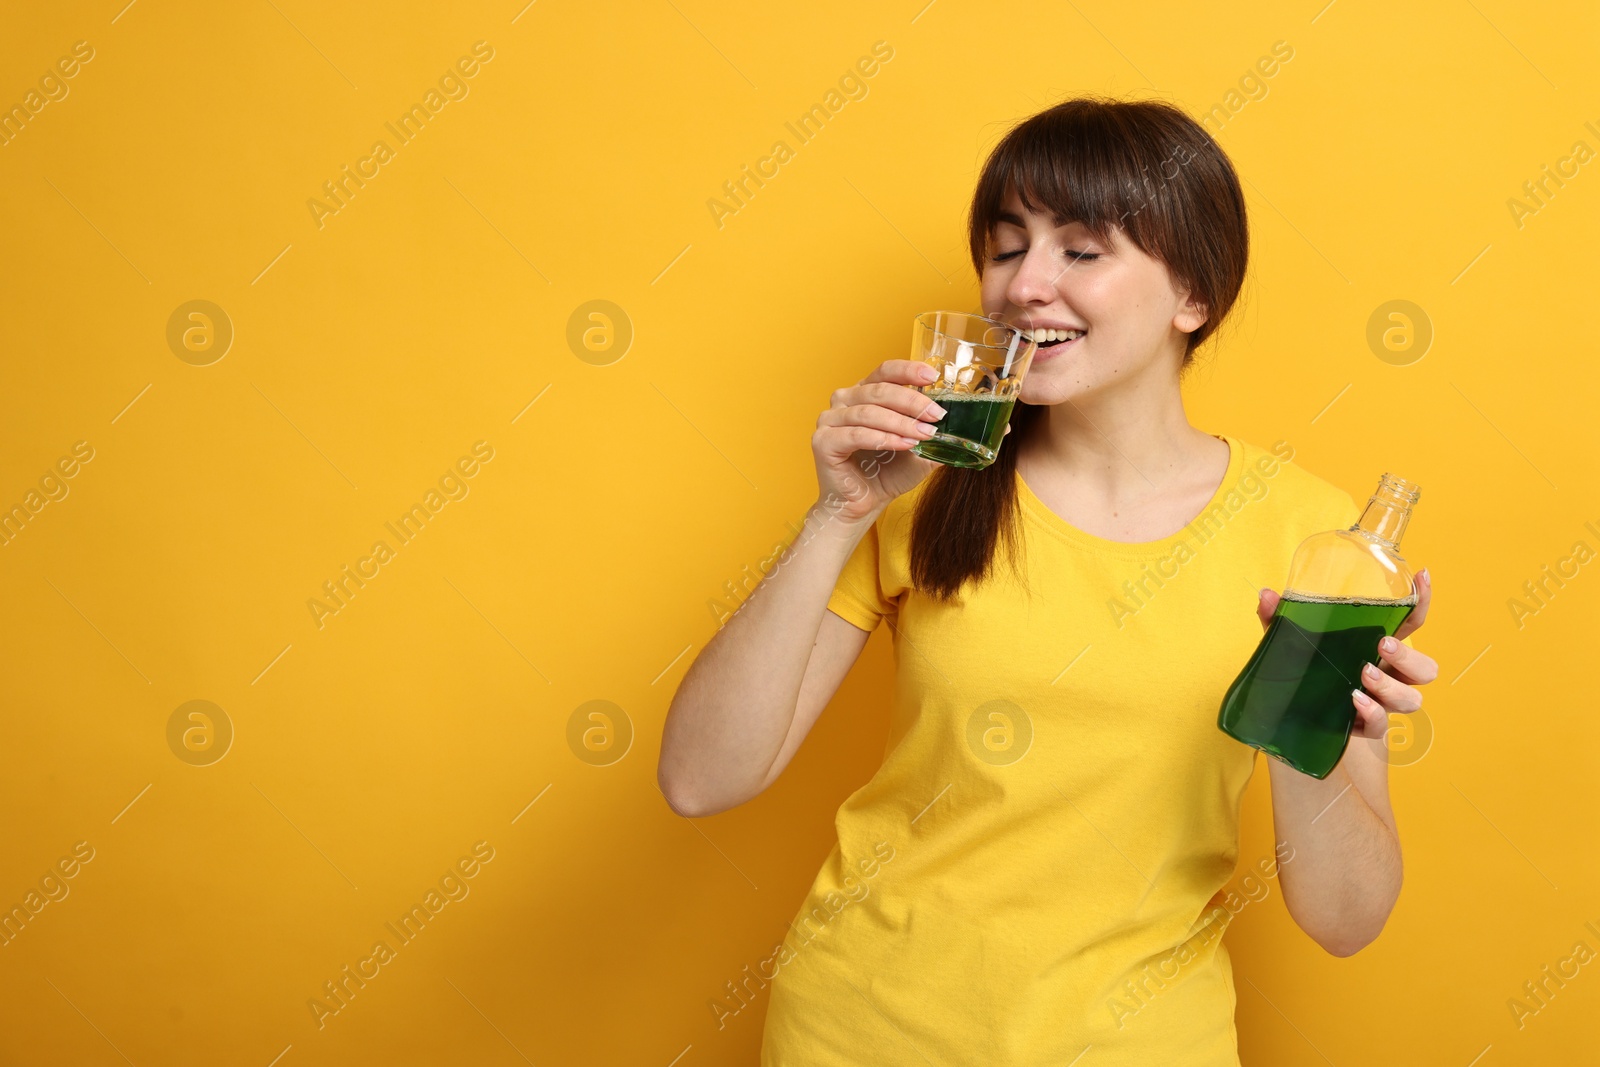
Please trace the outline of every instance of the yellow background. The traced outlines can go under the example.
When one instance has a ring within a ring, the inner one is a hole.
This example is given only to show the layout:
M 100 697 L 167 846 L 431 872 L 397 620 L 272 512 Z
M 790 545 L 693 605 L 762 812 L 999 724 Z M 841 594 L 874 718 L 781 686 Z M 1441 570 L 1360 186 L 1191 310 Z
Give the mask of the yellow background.
M 915 312 L 976 305 L 962 220 L 982 157 L 1010 124 L 1076 91 L 1156 95 L 1201 113 L 1221 103 L 1278 40 L 1295 52 L 1216 132 L 1247 181 L 1254 253 L 1243 305 L 1186 389 L 1193 423 L 1267 445 L 1287 439 L 1304 466 L 1363 499 L 1389 470 L 1424 487 L 1403 551 L 1435 576 L 1436 602 L 1415 643 L 1442 665 L 1426 695 L 1433 745 L 1391 774 L 1408 878 L 1383 937 L 1349 960 L 1329 958 L 1291 924 L 1276 887 L 1231 929 L 1245 1064 L 1553 1064 L 1594 1055 L 1600 963 L 1591 962 L 1519 1029 L 1506 1003 L 1600 927 L 1593 653 L 1600 564 L 1591 562 L 1520 628 L 1507 603 L 1582 540 L 1600 550 L 1592 312 L 1600 164 L 1590 162 L 1519 228 L 1506 202 L 1600 127 L 1592 5 L 1404 4 L 963 4 L 504 3 L 383 7 L 263 0 L 231 5 L 112 1 L 13 9 L 0 36 L 0 104 L 16 103 L 80 39 L 95 55 L 0 153 L 4 378 L 0 506 L 10 509 L 81 439 L 95 455 L 0 553 L 6 616 L 0 904 L 18 903 L 79 840 L 95 855 L 0 953 L 4 1063 L 752 1063 L 766 994 L 718 1026 L 710 1002 L 773 947 L 830 844 L 832 811 L 877 765 L 892 663 L 881 631 L 783 780 L 755 802 L 702 822 L 674 817 L 654 784 L 660 726 L 675 685 L 717 627 L 711 603 L 773 552 L 816 495 L 808 438 L 831 390 L 904 353 Z M 308 1003 L 481 840 L 495 859 L 320 1030 Z M 495 457 L 321 629 L 306 606 L 480 440 Z M 307 205 L 481 39 L 495 56 L 320 229 Z M 174 309 L 199 298 L 222 307 L 236 333 L 227 355 L 205 367 L 179 360 L 165 338 Z M 236 734 L 222 760 L 194 767 L 168 747 L 167 720 L 191 699 L 220 706 Z M 1395 298 L 1424 308 L 1435 335 L 1422 359 L 1391 365 L 1367 347 L 1368 317 Z M 568 743 L 568 719 L 591 699 L 621 707 L 635 734 L 621 760 L 591 766 Z M 881 39 L 895 53 L 809 145 L 784 130 Z M 575 308 L 612 300 L 635 332 L 620 360 L 580 360 L 565 338 Z M 719 229 L 706 202 L 782 138 L 795 156 Z M 1248 797 L 1240 869 L 1272 853 L 1264 766 Z

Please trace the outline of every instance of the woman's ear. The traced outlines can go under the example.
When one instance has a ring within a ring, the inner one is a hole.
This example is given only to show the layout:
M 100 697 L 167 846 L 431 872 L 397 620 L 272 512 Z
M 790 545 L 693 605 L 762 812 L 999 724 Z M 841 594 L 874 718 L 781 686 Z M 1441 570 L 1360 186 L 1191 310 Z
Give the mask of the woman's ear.
M 1183 303 L 1173 320 L 1174 327 L 1187 334 L 1199 329 L 1208 319 L 1208 310 L 1205 303 L 1186 291 L 1182 295 Z

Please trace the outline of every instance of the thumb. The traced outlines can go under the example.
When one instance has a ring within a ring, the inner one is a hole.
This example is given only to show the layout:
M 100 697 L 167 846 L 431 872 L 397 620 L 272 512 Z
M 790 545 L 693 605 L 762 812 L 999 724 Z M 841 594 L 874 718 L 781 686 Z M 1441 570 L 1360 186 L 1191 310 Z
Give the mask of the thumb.
M 1258 591 L 1257 611 L 1258 617 L 1264 629 L 1268 627 L 1278 604 L 1280 598 L 1273 590 L 1264 588 Z

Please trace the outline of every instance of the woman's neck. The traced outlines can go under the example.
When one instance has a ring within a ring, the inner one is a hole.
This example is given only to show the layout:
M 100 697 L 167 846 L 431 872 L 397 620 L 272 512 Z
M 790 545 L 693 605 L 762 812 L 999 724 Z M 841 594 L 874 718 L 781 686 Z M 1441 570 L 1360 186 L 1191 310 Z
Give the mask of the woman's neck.
M 1176 388 L 1167 400 L 1152 403 L 1152 397 L 1079 398 L 1046 407 L 1019 449 L 1017 468 L 1030 486 L 1072 486 L 1073 495 L 1116 505 L 1147 500 L 1157 493 L 1214 473 L 1219 461 L 1224 470 L 1227 462 L 1227 444 L 1190 424 Z

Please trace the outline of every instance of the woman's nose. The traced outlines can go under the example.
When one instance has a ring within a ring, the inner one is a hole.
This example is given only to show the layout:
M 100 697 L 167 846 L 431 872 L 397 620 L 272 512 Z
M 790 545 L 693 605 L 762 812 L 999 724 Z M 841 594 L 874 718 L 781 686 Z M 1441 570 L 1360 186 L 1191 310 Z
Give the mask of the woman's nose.
M 1007 289 L 1007 296 L 1011 303 L 1018 306 L 1039 302 L 1048 303 L 1054 300 L 1056 295 L 1056 285 L 1061 273 L 1060 267 L 1042 247 L 1028 251 Z

